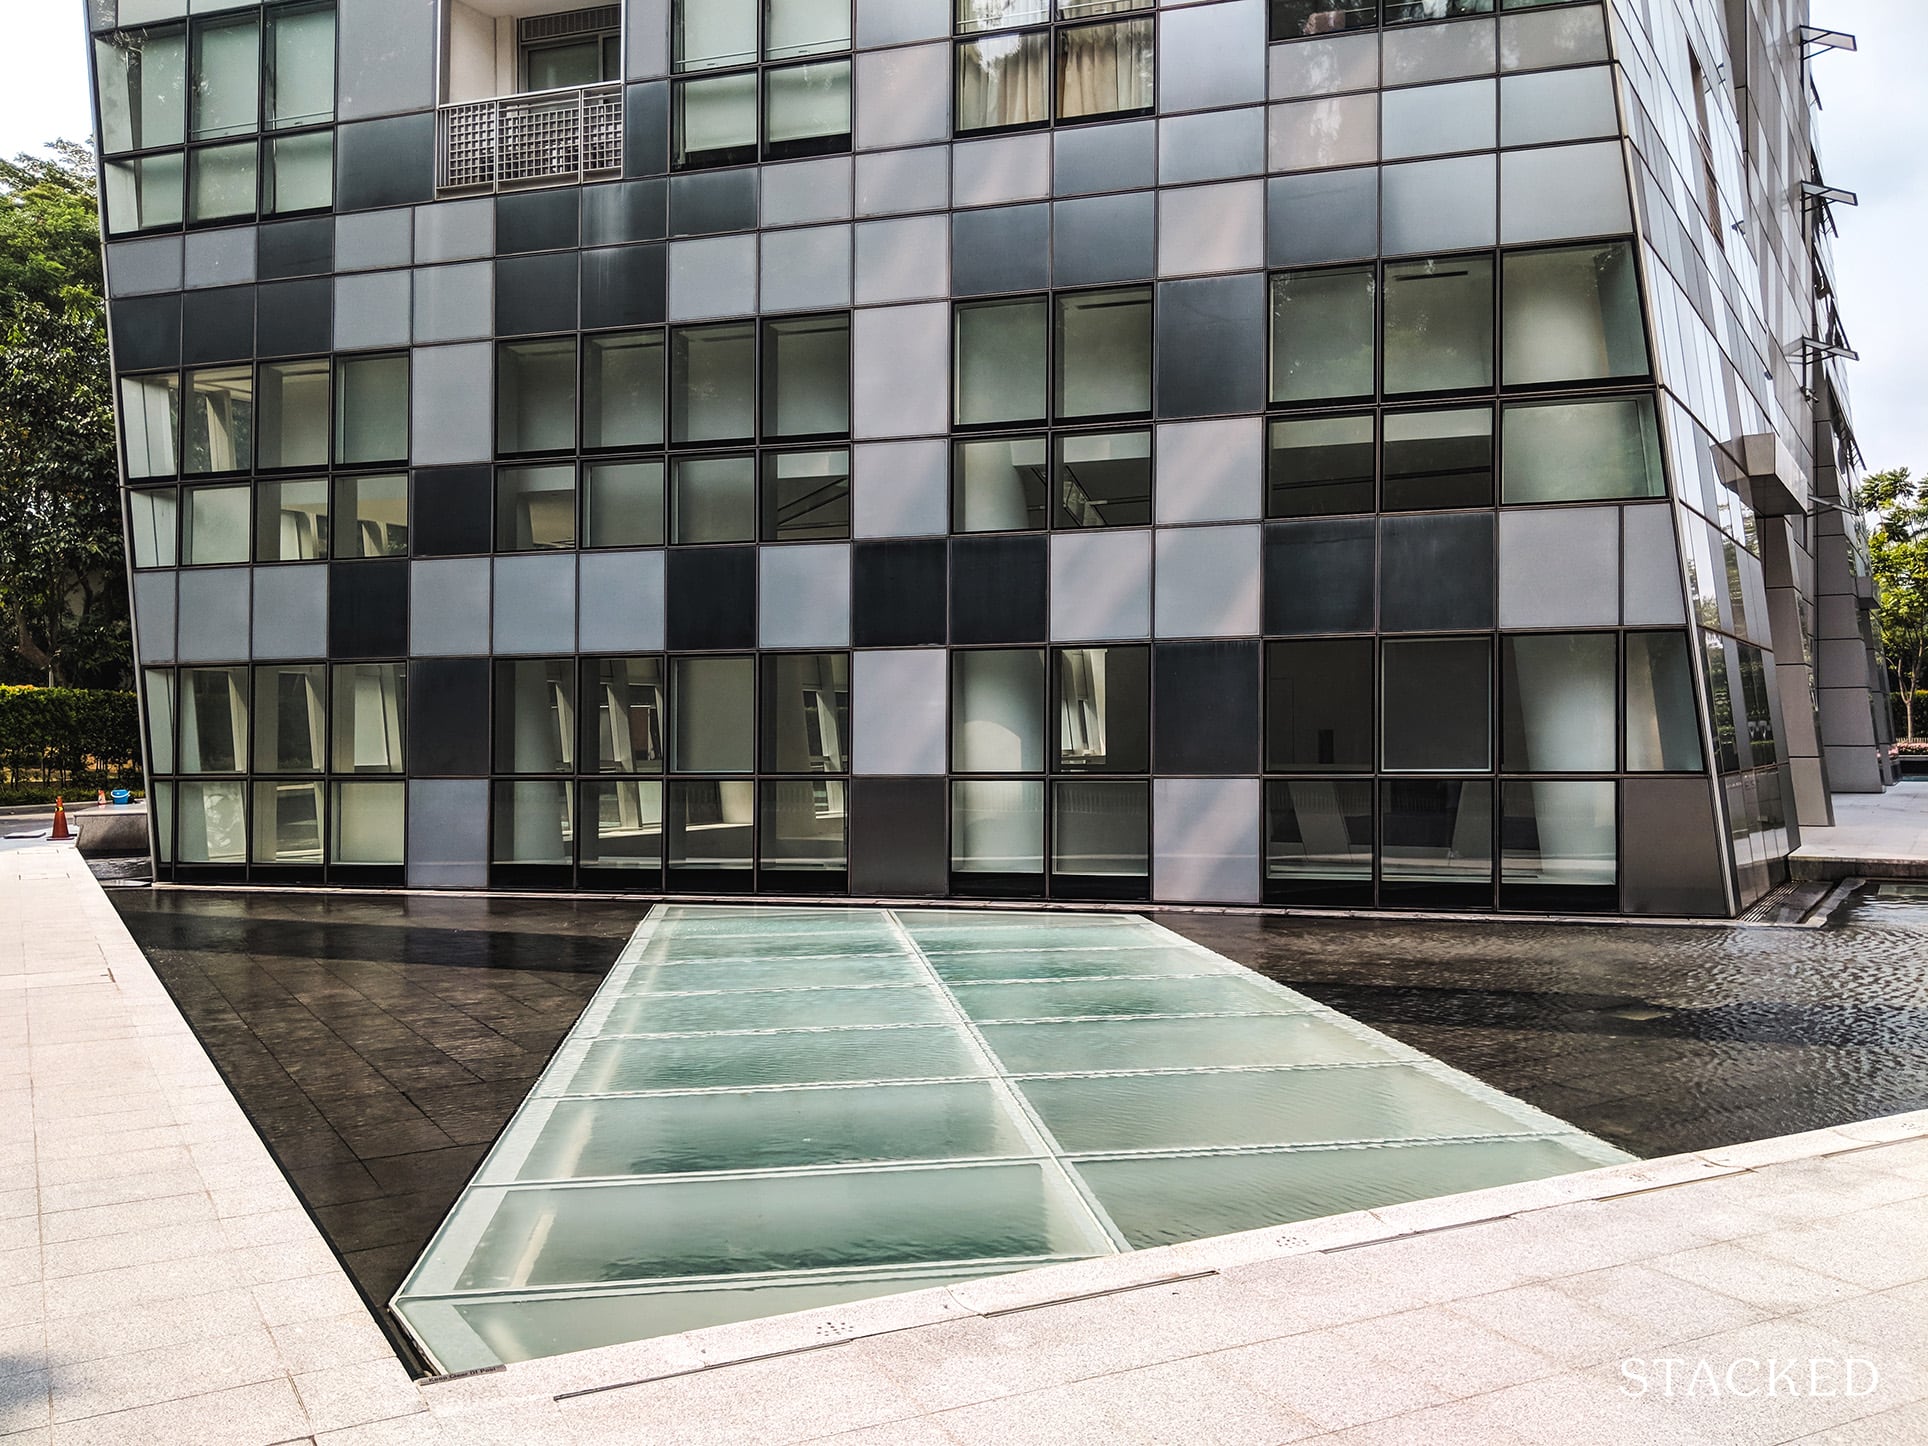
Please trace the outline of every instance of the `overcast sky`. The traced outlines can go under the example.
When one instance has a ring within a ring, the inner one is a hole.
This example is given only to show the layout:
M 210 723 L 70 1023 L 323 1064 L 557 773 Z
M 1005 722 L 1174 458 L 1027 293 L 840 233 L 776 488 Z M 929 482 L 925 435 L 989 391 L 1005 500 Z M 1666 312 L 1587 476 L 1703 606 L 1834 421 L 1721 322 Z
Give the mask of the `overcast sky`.
M 1928 287 L 1920 259 L 1928 240 L 1928 90 L 1928 4 L 1921 0 L 1813 0 L 1816 23 L 1858 34 L 1859 52 L 1824 54 L 1813 68 L 1823 100 L 1821 142 L 1829 183 L 1858 192 L 1859 209 L 1840 208 L 1836 253 L 1845 325 L 1863 360 L 1849 372 L 1857 431 L 1871 469 L 1907 465 L 1928 472 Z M 0 154 L 11 156 L 59 136 L 84 137 L 90 129 L 81 0 L 9 0 L 0 73 Z

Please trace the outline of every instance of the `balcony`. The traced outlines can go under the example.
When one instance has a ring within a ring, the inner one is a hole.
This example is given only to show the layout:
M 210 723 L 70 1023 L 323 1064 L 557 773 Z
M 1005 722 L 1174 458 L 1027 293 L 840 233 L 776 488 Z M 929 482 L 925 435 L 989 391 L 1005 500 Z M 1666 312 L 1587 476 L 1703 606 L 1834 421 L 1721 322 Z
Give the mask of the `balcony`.
M 438 112 L 437 187 L 449 191 L 500 189 L 570 180 L 579 181 L 621 174 L 623 162 L 623 94 L 619 83 L 507 96 L 442 106 Z

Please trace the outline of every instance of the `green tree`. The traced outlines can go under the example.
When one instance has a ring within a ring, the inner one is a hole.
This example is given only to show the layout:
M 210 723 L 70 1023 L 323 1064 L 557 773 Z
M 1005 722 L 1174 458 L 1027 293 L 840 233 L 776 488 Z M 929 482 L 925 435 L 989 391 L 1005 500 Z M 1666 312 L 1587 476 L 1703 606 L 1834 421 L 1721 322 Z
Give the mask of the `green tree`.
M 1906 467 L 1869 475 L 1856 492 L 1855 503 L 1869 518 L 1869 566 L 1879 594 L 1877 620 L 1895 691 L 1900 695 L 1906 737 L 1915 738 L 1914 703 L 1928 669 L 1928 498 L 1923 497 L 1923 480 L 1914 478 Z
M 94 158 L 88 147 L 65 141 L 50 144 L 47 156 L 0 160 L 0 681 L 29 681 L 54 686 L 125 686 L 131 678 L 111 380 L 106 334 Z

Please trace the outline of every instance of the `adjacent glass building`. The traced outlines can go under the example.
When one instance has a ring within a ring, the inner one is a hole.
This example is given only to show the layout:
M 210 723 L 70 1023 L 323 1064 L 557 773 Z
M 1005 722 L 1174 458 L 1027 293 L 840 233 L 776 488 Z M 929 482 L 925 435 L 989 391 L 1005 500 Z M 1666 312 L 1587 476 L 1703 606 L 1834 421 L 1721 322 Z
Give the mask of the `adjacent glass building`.
M 644 0 L 594 7 L 540 0 L 90 0 L 136 625 L 161 879 L 728 894 L 1039 899 L 1731 915 L 1781 879 L 1800 821 L 1826 822 L 1829 790 L 1886 782 L 1858 524 L 1840 510 L 1855 462 L 1828 266 L 1829 205 L 1812 145 L 1804 4 L 1782 0 Z

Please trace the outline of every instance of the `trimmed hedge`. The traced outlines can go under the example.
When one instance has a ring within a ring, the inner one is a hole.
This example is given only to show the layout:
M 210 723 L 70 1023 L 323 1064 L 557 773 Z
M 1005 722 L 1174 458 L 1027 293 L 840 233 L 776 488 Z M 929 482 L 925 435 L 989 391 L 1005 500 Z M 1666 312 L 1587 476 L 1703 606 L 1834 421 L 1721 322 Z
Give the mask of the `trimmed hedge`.
M 13 786 L 116 783 L 139 782 L 141 751 L 137 700 L 133 692 L 0 686 L 0 770 L 4 770 L 6 784 Z

